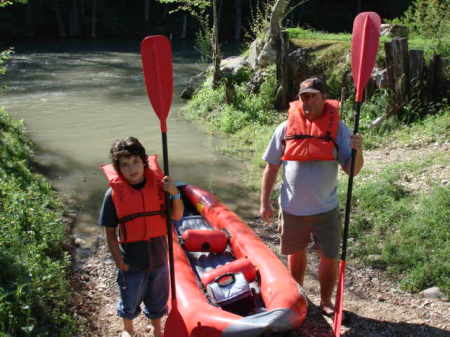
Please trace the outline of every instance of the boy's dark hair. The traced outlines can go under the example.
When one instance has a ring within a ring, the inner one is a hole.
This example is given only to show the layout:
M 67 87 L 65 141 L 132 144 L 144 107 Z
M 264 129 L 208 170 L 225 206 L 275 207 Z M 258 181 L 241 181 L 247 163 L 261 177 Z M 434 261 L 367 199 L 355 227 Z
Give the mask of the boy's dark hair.
M 113 166 L 116 171 L 120 173 L 119 164 L 119 159 L 122 157 L 127 157 L 135 155 L 140 157 L 144 163 L 144 167 L 148 167 L 147 155 L 145 149 L 136 137 L 128 137 L 127 138 L 115 140 L 110 149 L 110 154 Z

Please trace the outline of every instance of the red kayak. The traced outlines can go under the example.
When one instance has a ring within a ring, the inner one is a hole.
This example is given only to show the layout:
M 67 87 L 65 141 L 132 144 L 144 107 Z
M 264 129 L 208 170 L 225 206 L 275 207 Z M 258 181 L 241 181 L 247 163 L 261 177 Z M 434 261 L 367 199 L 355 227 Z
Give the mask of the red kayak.
M 185 213 L 181 221 L 177 222 L 173 238 L 176 280 L 177 306 L 188 335 L 192 337 L 256 337 L 267 333 L 288 331 L 298 328 L 303 322 L 307 313 L 307 302 L 302 289 L 292 277 L 287 269 L 278 258 L 239 217 L 217 199 L 213 194 L 193 185 L 179 186 L 185 206 Z

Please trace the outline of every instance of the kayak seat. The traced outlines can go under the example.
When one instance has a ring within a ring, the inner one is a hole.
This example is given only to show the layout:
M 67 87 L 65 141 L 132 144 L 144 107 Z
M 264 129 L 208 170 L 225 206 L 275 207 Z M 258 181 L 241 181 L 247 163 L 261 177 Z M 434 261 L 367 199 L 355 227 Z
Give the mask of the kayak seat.
M 252 264 L 250 260 L 246 258 L 240 258 L 225 264 L 207 272 L 201 275 L 201 280 L 204 286 L 206 286 L 210 283 L 216 280 L 226 274 L 235 274 L 240 272 L 244 275 L 247 282 L 251 282 L 255 281 L 257 273 L 256 267 Z
M 215 254 L 219 254 L 224 252 L 227 247 L 228 241 L 228 237 L 225 232 L 219 230 L 199 229 L 187 229 L 182 234 L 183 245 L 186 250 L 190 252 L 210 252 Z

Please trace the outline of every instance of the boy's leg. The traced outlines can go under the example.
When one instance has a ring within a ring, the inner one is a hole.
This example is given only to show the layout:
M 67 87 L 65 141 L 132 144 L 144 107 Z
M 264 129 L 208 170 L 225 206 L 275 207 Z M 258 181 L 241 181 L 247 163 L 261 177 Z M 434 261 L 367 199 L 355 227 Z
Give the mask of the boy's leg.
M 143 301 L 145 306 L 144 313 L 151 321 L 154 329 L 153 333 L 154 337 L 158 337 L 162 336 L 161 329 L 161 317 L 167 313 L 167 304 L 169 293 L 169 272 L 167 264 L 164 265 L 151 271 L 145 295 Z
M 133 326 L 133 319 L 139 315 L 140 311 L 140 303 L 142 302 L 143 290 L 143 286 L 146 275 L 146 272 L 129 272 L 119 271 L 117 282 L 120 290 L 120 299 L 118 303 L 117 310 L 118 316 L 123 319 L 123 325 L 124 329 L 129 335 L 133 336 L 135 332 Z
M 124 318 L 123 319 L 123 326 L 125 327 L 122 329 L 130 334 L 130 336 L 133 336 L 134 332 L 133 324 L 133 320 L 128 319 Z
M 151 319 L 151 322 L 154 329 L 153 334 L 154 337 L 162 337 L 161 328 L 161 318 L 157 318 L 159 319 Z

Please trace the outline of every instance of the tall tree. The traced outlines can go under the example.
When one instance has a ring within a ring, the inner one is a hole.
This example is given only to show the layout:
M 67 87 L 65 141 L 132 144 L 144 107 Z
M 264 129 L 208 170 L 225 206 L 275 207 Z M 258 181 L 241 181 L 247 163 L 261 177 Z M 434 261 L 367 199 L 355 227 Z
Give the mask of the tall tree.
M 234 33 L 234 40 L 236 41 L 240 41 L 241 39 L 241 35 L 242 15 L 242 0 L 235 0 L 234 3 L 235 10 Z
M 211 40 L 209 42 L 212 52 L 213 74 L 213 86 L 216 87 L 221 79 L 220 68 L 221 57 L 219 39 L 219 23 L 221 0 L 157 0 L 160 2 L 166 4 L 171 4 L 176 5 L 175 9 L 170 12 L 172 13 L 180 11 L 188 13 L 196 19 L 202 24 L 205 22 L 204 14 L 206 9 L 212 8 L 213 14 L 213 21 L 211 27 L 203 27 L 213 33 L 206 36 L 211 36 Z

